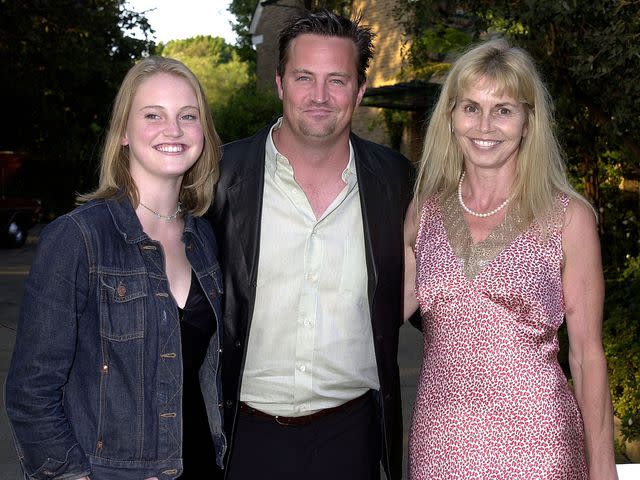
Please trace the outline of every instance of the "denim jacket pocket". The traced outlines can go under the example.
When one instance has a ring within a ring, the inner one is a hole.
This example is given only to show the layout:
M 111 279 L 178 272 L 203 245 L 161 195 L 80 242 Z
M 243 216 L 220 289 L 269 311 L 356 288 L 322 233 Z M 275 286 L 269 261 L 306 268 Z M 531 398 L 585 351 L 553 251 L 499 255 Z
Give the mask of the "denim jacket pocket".
M 146 274 L 110 274 L 102 273 L 100 277 L 100 306 L 101 312 L 100 327 L 101 337 L 115 341 L 125 341 L 144 337 L 145 304 L 148 278 Z
M 25 472 L 24 479 L 46 480 L 56 478 L 77 478 L 89 475 L 90 471 L 87 460 L 82 450 L 78 444 L 74 444 L 65 454 L 63 459 L 47 458 L 45 463 L 38 468 L 35 472 L 28 474 Z
M 92 453 L 98 457 L 130 461 L 140 460 L 142 453 L 144 434 L 144 395 L 145 317 L 148 299 L 148 278 L 147 274 L 107 273 L 99 274 L 100 302 L 100 332 L 102 339 L 102 365 L 100 369 L 100 403 L 97 441 Z

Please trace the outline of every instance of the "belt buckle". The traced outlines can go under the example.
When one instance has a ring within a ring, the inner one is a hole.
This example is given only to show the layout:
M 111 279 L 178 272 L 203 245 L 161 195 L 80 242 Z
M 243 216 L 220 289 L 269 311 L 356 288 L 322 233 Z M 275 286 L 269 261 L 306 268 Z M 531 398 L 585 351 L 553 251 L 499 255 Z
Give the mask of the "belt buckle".
M 281 421 L 281 417 L 277 415 L 274 417 L 276 422 L 277 423 L 282 426 L 289 426 L 290 424 L 291 423 Z

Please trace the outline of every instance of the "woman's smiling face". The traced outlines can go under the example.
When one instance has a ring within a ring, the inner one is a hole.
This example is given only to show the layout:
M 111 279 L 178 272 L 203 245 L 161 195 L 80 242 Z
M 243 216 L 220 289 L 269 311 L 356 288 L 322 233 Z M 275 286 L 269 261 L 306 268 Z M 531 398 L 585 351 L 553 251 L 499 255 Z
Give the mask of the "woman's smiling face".
M 129 165 L 132 176 L 137 182 L 142 181 L 150 176 L 180 177 L 197 161 L 203 150 L 204 140 L 197 99 L 192 87 L 184 78 L 168 73 L 157 73 L 144 80 L 140 85 L 133 99 L 122 144 L 129 146 Z
M 527 112 L 526 107 L 523 103 L 507 94 L 503 93 L 499 95 L 496 91 L 494 84 L 484 79 L 480 79 L 477 83 L 461 91 L 452 113 L 452 125 L 453 131 L 464 156 L 467 167 L 472 165 L 479 168 L 499 168 L 508 163 L 516 161 L 521 141 L 527 132 Z

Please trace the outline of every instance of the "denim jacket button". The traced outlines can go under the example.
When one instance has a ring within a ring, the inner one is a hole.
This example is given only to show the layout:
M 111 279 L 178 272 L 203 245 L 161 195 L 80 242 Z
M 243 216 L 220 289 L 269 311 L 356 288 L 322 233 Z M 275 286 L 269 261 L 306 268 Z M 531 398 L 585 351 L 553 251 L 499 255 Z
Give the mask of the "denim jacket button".
M 138 246 L 145 242 L 129 200 L 125 197 L 122 202 L 114 198 L 98 202 L 62 217 L 41 235 L 41 243 L 58 256 L 52 263 L 45 255 L 34 257 L 33 271 L 42 273 L 30 277 L 26 293 L 22 318 L 51 324 L 56 312 L 39 308 L 43 297 L 50 294 L 63 299 L 65 314 L 69 317 L 82 313 L 95 328 L 91 331 L 81 328 L 69 335 L 67 326 L 33 332 L 37 339 L 29 342 L 29 353 L 40 355 L 38 348 L 59 344 L 72 349 L 79 344 L 73 366 L 78 375 L 70 375 L 64 386 L 64 398 L 54 399 L 61 407 L 67 405 L 81 412 L 81 417 L 100 419 L 101 432 L 93 422 L 78 421 L 73 433 L 82 443 L 82 450 L 91 454 L 110 480 L 125 475 L 122 470 L 131 470 L 130 477 L 142 480 L 146 474 L 168 480 L 178 475 L 171 474 L 181 463 L 167 458 L 181 439 L 176 443 L 166 437 L 179 433 L 182 426 L 181 384 L 176 385 L 177 375 L 182 380 L 179 327 L 176 323 L 177 309 L 168 286 L 161 244 Z M 207 342 L 212 344 L 201 370 L 203 401 L 212 407 L 210 422 L 212 438 L 217 453 L 224 451 L 226 443 L 221 427 L 224 410 L 217 410 L 220 363 L 216 359 L 220 338 L 223 333 L 221 303 L 202 293 L 212 321 L 219 321 L 218 335 Z M 32 472 L 39 471 L 42 480 L 48 480 L 43 471 L 53 471 L 54 479 L 64 469 L 56 459 L 68 466 L 84 455 L 79 447 L 68 447 L 58 455 L 56 449 L 39 449 L 27 440 L 41 434 L 42 426 L 32 421 L 20 434 L 20 449 L 24 448 L 23 466 Z M 213 232 L 206 220 L 185 215 L 185 222 L 194 224 L 194 239 L 189 265 L 200 272 L 203 292 L 210 292 L 221 279 L 220 268 L 213 255 L 214 241 Z M 90 291 L 83 312 L 75 311 L 81 306 L 69 300 L 77 292 L 52 280 L 59 265 L 69 266 L 65 279 L 77 281 L 78 292 Z M 14 396 L 34 386 L 25 379 L 34 366 L 28 362 L 14 362 L 11 376 L 19 382 L 12 391 Z M 43 411 L 55 421 L 61 412 L 47 410 L 50 398 L 38 397 L 31 406 Z M 111 444 L 110 431 L 136 426 L 134 434 L 121 436 Z M 57 367 L 45 364 L 40 372 L 48 383 L 52 384 Z M 129 242 L 124 243 L 118 226 L 135 225 Z M 154 391 L 153 401 L 141 406 L 140 401 L 150 389 Z M 131 386 L 129 395 L 122 395 L 121 389 Z M 34 458 L 43 453 L 45 458 L 32 464 Z M 85 274 L 76 276 L 75 268 L 82 268 Z M 96 402 L 84 402 L 85 398 L 95 398 Z M 163 470 L 169 470 L 167 477 L 160 474 Z M 115 364 L 114 376 L 109 361 Z M 232 343 L 224 348 L 235 350 Z M 24 397 L 15 400 L 24 404 Z

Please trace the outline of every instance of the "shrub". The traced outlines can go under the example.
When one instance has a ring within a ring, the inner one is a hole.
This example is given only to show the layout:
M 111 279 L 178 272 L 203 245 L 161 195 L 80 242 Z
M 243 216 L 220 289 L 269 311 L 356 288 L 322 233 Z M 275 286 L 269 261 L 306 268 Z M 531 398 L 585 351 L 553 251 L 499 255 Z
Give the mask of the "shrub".
M 251 85 L 235 91 L 225 103 L 212 106 L 212 113 L 216 129 L 223 143 L 226 143 L 252 135 L 265 126 L 281 114 L 282 110 L 281 102 L 276 94 L 270 91 L 261 90 Z
M 640 439 L 640 256 L 628 258 L 627 265 L 619 278 L 609 281 L 607 287 L 607 298 L 605 304 L 605 319 L 603 327 L 603 341 L 608 364 L 609 376 L 614 412 L 621 421 L 621 433 L 626 440 Z

